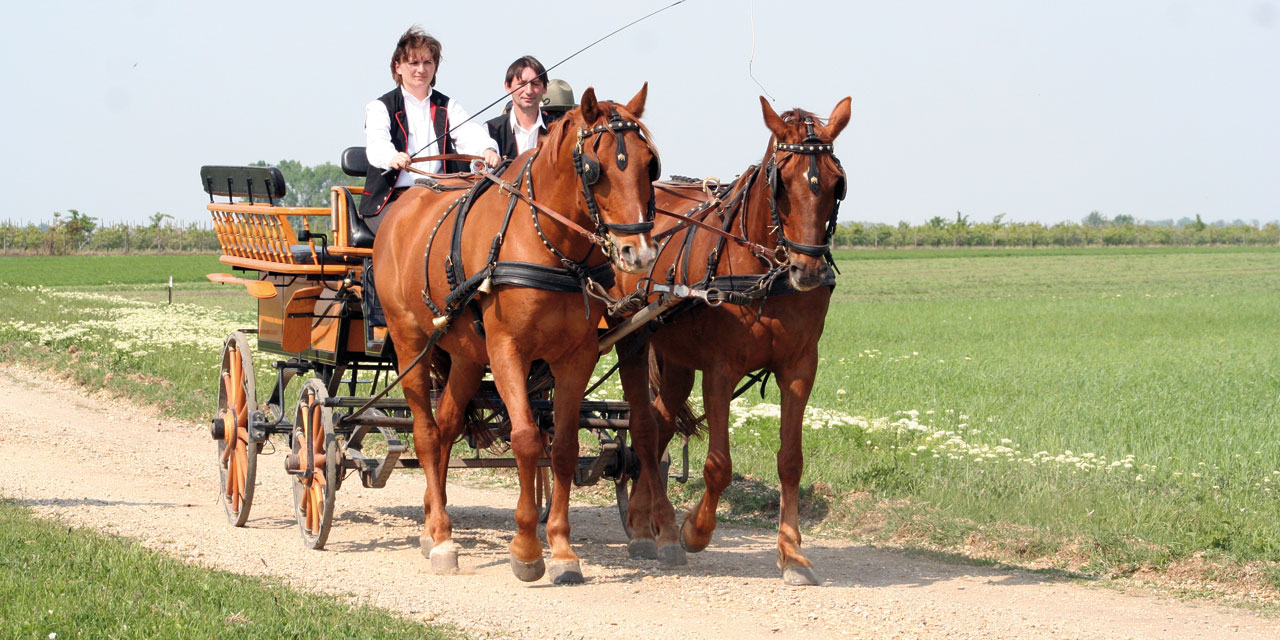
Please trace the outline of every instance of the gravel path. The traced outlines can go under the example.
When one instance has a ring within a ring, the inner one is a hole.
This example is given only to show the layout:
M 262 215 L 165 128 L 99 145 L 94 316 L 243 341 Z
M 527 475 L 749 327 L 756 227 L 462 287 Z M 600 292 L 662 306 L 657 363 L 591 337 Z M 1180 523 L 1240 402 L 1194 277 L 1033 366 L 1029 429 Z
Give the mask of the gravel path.
M 88 397 L 61 381 L 5 365 L 0 368 L 0 441 L 7 458 L 0 470 L 0 494 L 45 516 L 129 537 L 193 563 L 251 575 L 271 574 L 302 588 L 343 595 L 420 619 L 452 624 L 477 637 L 550 638 L 686 637 L 771 638 L 796 636 L 866 638 L 1280 638 L 1280 622 L 1244 612 L 1116 593 L 1017 571 L 946 564 L 835 539 L 807 539 L 807 550 L 825 584 L 815 589 L 783 586 L 774 567 L 774 537 L 765 532 L 721 527 L 708 551 L 690 555 L 688 566 L 666 570 L 653 561 L 629 561 L 615 508 L 581 505 L 571 508 L 574 541 L 588 579 L 584 585 L 565 587 L 517 582 L 508 569 L 506 546 L 511 531 L 514 490 L 481 485 L 458 473 L 450 490 L 456 539 L 463 547 L 460 576 L 432 576 L 418 549 L 423 483 L 417 473 L 397 473 L 386 488 L 374 491 L 348 481 L 338 494 L 334 528 L 325 551 L 307 551 L 300 546 L 281 453 L 260 458 L 258 485 L 250 520 L 244 529 L 229 528 L 216 498 L 215 452 L 205 427 L 159 418 L 151 411 L 99 396 Z

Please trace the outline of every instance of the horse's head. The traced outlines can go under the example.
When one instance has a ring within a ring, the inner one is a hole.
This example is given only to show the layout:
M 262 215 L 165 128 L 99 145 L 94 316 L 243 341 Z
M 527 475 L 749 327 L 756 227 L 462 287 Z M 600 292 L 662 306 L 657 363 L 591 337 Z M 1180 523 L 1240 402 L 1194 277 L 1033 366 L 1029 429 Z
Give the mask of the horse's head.
M 650 235 L 655 212 L 653 183 L 660 175 L 660 162 L 647 129 L 639 122 L 647 96 L 647 84 L 625 105 L 597 100 L 593 88 L 588 88 L 582 97 L 580 107 L 570 111 L 552 126 L 548 134 L 548 146 L 554 156 L 566 153 L 571 157 L 579 185 L 578 202 L 605 237 L 609 256 L 615 267 L 631 273 L 645 272 L 658 257 Z
M 835 228 L 839 203 L 845 196 L 846 176 L 833 151 L 833 142 L 849 122 L 851 98 L 847 97 L 836 105 L 825 125 L 815 114 L 799 109 L 792 109 L 779 116 L 761 96 L 764 121 L 772 135 L 763 165 L 773 224 L 777 229 L 779 246 L 787 256 L 790 282 L 796 290 L 805 291 L 818 286 L 826 277 L 828 267 L 825 260 Z

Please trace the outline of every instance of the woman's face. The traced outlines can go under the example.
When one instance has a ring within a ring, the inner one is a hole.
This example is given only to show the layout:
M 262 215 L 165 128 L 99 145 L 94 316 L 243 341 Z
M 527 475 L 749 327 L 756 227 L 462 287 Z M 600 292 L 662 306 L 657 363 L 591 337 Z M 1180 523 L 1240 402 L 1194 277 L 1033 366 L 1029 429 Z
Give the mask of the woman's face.
M 433 58 L 429 49 L 424 48 L 408 52 L 408 57 L 396 64 L 396 73 L 400 77 L 402 86 L 416 95 L 424 94 L 430 86 L 436 71 L 436 62 Z

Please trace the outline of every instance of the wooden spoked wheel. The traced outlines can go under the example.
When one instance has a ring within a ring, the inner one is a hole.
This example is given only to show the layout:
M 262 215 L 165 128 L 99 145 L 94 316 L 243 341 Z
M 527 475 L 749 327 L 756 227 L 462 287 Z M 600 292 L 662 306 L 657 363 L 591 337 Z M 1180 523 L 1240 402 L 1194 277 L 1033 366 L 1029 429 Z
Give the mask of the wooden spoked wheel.
M 335 493 L 338 487 L 341 462 L 334 426 L 332 409 L 323 405 L 328 395 L 324 383 L 319 378 L 311 378 L 303 387 L 299 397 L 291 440 L 290 465 L 296 471 L 293 488 L 295 513 L 305 548 L 323 549 L 328 537 L 332 523 Z
M 219 496 L 231 525 L 241 527 L 247 521 L 253 497 L 258 454 L 261 444 L 249 440 L 249 413 L 256 408 L 256 382 L 248 341 L 243 333 L 236 331 L 229 336 L 224 344 L 218 386 L 217 417 L 221 419 L 222 433 L 217 442 L 220 482 Z

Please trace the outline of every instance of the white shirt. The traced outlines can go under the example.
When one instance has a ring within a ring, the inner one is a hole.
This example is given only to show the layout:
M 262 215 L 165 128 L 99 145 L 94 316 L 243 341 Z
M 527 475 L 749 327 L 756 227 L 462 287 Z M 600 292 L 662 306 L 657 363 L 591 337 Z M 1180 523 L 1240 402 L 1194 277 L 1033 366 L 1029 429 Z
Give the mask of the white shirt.
M 376 99 L 366 105 L 365 131 L 366 139 L 366 154 L 370 165 L 388 170 L 390 161 L 399 151 L 395 149 L 391 141 L 391 128 L 393 123 L 385 105 L 380 100 Z M 457 126 L 468 119 L 469 115 L 457 101 L 451 98 L 447 105 L 448 125 L 457 127 L 450 133 L 459 154 L 482 155 L 485 149 L 497 150 L 497 146 L 480 124 L 473 121 Z M 436 138 L 430 112 L 430 90 L 425 100 L 419 100 L 401 88 L 405 106 L 408 152 L 412 155 Z M 443 162 L 436 160 L 414 164 L 415 167 L 429 173 L 439 173 L 443 171 Z M 401 171 L 395 187 L 411 186 L 417 175 L 407 171 Z M 441 146 L 439 142 L 430 148 L 421 150 L 422 155 L 435 155 L 441 153 Z
M 532 130 L 527 130 L 520 126 L 514 107 L 509 114 L 509 123 L 514 133 L 514 139 L 517 145 L 517 155 L 529 149 L 537 147 L 540 130 L 545 126 L 540 109 Z

